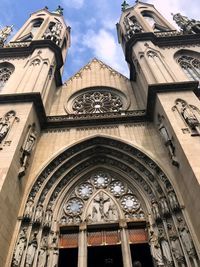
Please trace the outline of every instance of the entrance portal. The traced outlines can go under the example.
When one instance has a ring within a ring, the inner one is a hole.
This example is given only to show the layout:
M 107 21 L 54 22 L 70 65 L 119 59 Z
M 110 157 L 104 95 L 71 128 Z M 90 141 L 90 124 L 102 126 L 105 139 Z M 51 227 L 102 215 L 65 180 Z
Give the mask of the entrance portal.
M 111 245 L 107 246 L 94 246 L 88 247 L 88 267 L 122 267 L 123 265 L 122 258 L 121 245 Z
M 142 267 L 152 267 L 154 266 L 152 260 L 152 258 L 149 245 L 147 243 L 145 244 L 131 244 L 130 246 L 131 252 L 132 262 L 137 261 L 139 261 L 141 263 Z

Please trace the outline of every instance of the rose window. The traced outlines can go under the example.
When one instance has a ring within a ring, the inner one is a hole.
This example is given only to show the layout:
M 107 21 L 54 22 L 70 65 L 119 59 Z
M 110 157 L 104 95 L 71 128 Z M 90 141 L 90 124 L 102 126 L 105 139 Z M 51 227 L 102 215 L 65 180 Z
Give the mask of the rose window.
M 85 200 L 86 200 L 91 196 L 93 192 L 93 188 L 91 184 L 87 183 L 83 183 L 85 184 L 81 184 L 77 189 L 77 193 L 79 196 L 80 197 Z
M 121 181 L 116 181 L 112 182 L 109 189 L 110 189 L 110 191 L 113 195 L 117 197 L 123 195 L 125 193 L 126 189 L 124 185 Z
M 103 188 L 107 187 L 110 181 L 110 177 L 106 174 L 104 173 L 100 173 L 100 172 L 96 174 L 93 177 L 93 182 L 95 187 L 98 188 Z
M 128 194 L 130 195 L 124 195 L 126 196 L 122 197 L 121 202 L 122 208 L 127 212 L 133 212 L 139 209 L 140 208 L 140 204 L 136 198 L 135 197 L 135 196 Z
M 83 207 L 83 203 L 80 199 L 76 198 L 73 198 L 69 200 L 66 204 L 64 208 L 65 213 L 69 214 L 67 215 L 75 216 L 80 215 L 82 212 Z
M 122 98 L 114 93 L 106 92 L 89 92 L 81 95 L 76 98 L 73 102 L 72 108 L 73 110 L 76 114 L 95 113 L 116 112 L 120 111 L 123 106 Z

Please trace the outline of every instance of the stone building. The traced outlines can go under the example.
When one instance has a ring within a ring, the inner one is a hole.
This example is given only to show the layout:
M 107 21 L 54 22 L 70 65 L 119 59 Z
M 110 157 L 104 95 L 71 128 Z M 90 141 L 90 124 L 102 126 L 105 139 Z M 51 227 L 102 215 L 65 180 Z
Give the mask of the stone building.
M 130 69 L 130 80 L 96 58 L 92 60 L 66 82 L 62 83 L 63 64 L 70 44 L 70 27 L 64 23 L 60 6 L 54 13 L 45 8 L 33 13 L 9 43 L 4 43 L 11 28 L 7 27 L 0 34 L 0 203 L 0 266 L 27 267 L 70 267 L 113 266 L 117 267 L 148 266 L 198 267 L 200 254 L 200 111 L 198 82 L 200 78 L 200 22 L 175 13 L 174 18 L 181 30 L 175 29 L 153 6 L 139 1 L 132 7 L 124 1 L 122 8 L 122 14 L 117 27 L 118 38 Z

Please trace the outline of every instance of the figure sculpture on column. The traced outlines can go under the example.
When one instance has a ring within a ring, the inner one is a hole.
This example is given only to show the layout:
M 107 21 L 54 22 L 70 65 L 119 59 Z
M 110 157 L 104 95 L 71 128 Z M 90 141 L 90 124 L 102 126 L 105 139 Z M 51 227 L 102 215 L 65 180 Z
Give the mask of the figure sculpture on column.
M 32 267 L 32 266 L 34 259 L 35 255 L 38 245 L 37 234 L 39 233 L 35 232 L 34 232 L 30 241 L 28 245 L 27 253 L 26 254 L 25 267 Z
M 170 214 L 170 211 L 168 207 L 167 201 L 165 197 L 161 197 L 160 199 L 160 203 L 161 211 L 163 216 L 166 217 Z
M 0 143 L 2 143 L 2 142 L 8 133 L 12 124 L 13 120 L 14 119 L 16 114 L 15 111 L 12 110 L 8 112 L 4 115 L 4 117 L 0 119 Z
M 160 221 L 161 219 L 160 213 L 159 210 L 158 203 L 154 200 L 152 200 L 152 210 L 154 217 L 156 221 Z
M 153 257 L 154 257 L 156 264 L 156 266 L 164 266 L 164 264 L 161 250 L 158 240 L 158 235 L 152 230 L 150 230 L 150 234 L 149 241 L 151 245 Z
M 172 160 L 172 164 L 177 167 L 179 167 L 179 164 L 176 158 L 175 153 L 175 148 L 171 138 L 170 137 L 168 132 L 166 128 L 163 123 L 163 117 L 159 115 L 158 116 L 158 121 L 159 123 L 158 128 L 161 135 L 164 141 L 165 146 L 168 148 L 169 154 Z
M 183 219 L 180 217 L 178 217 L 178 227 L 181 238 L 186 250 L 189 255 L 194 255 L 195 253 L 194 248 L 190 235 L 189 231 L 185 224 Z
M 39 252 L 38 259 L 37 267 L 44 267 L 48 266 L 45 264 L 47 263 L 48 251 L 47 236 L 44 236 L 41 241 L 41 244 Z
M 164 232 L 163 228 L 159 228 L 159 243 L 160 243 L 163 255 L 164 262 L 166 265 L 167 266 L 173 266 L 173 260 L 171 255 L 170 248 L 168 241 Z
M 27 230 L 26 228 L 22 228 L 22 230 L 20 231 L 18 239 L 14 253 L 12 264 L 12 267 L 15 267 L 20 266 L 20 265 L 24 251 L 27 241 L 26 234 L 26 230 Z
M 50 203 L 47 207 L 45 214 L 44 225 L 44 227 L 50 228 L 51 226 L 53 214 L 52 208 L 52 204 Z
M 172 190 L 171 189 L 168 193 L 168 197 L 171 208 L 173 211 L 177 211 L 180 210 L 180 207 L 174 191 Z
M 42 203 L 39 203 L 36 208 L 34 219 L 34 223 L 37 224 L 41 224 L 43 217 L 43 207 Z
M 23 216 L 24 220 L 31 220 L 33 214 L 34 208 L 34 202 L 32 198 L 29 198 L 26 204 L 24 214 Z
M 180 243 L 179 239 L 173 225 L 169 223 L 168 224 L 167 226 L 170 240 L 172 249 L 172 252 L 174 256 L 178 263 L 179 261 L 183 267 L 185 266 L 184 261 L 184 257 L 182 249 Z
M 35 128 L 35 124 L 33 124 L 30 128 L 25 140 L 25 141 L 22 147 L 22 155 L 20 159 L 21 166 L 19 172 L 18 176 L 21 177 L 25 175 L 25 171 L 28 165 L 28 160 L 31 154 L 34 147 L 36 141 L 37 135 Z

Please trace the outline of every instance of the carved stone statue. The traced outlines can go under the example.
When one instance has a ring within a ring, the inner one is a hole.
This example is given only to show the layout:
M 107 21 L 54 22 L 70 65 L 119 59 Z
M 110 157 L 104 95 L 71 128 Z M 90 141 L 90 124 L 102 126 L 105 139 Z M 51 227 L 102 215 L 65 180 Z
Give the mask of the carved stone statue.
M 28 160 L 34 147 L 36 140 L 37 134 L 35 130 L 35 125 L 33 124 L 30 128 L 30 129 L 27 135 L 24 143 L 22 147 L 22 154 L 20 160 L 21 165 L 18 176 L 21 177 L 24 175 L 25 175 L 25 171 L 27 167 L 28 163 Z
M 50 228 L 51 227 L 52 219 L 53 215 L 52 206 L 50 203 L 47 207 L 45 214 L 44 225 L 46 227 Z
M 164 216 L 168 216 L 170 213 L 167 202 L 165 197 L 163 197 L 160 199 L 160 203 L 161 211 L 163 215 Z
M 172 141 L 166 128 L 163 123 L 163 119 L 162 116 L 158 116 L 158 121 L 159 123 L 158 128 L 161 135 L 164 141 L 166 147 L 168 148 L 169 154 L 172 160 L 172 164 L 177 167 L 179 167 L 179 164 L 176 158 L 175 153 L 175 148 Z
M 167 266 L 171 266 L 172 262 L 173 262 L 170 250 L 170 247 L 165 234 L 163 229 L 161 228 L 159 228 L 159 243 L 160 243 L 163 255 L 164 262 L 166 265 Z
M 34 219 L 34 223 L 41 224 L 43 217 L 43 205 L 40 203 L 39 203 L 36 208 Z
M 7 134 L 12 124 L 12 122 L 16 114 L 15 111 L 10 111 L 6 113 L 2 119 L 1 117 L 0 124 L 0 144 L 3 141 Z
M 161 219 L 160 213 L 159 210 L 158 203 L 154 200 L 152 200 L 152 210 L 154 217 L 156 221 L 160 221 Z
M 187 251 L 189 255 L 194 255 L 194 248 L 190 234 L 188 229 L 184 222 L 184 221 L 180 216 L 178 219 L 178 227 L 181 238 L 186 250 Z
M 30 198 L 27 202 L 26 204 L 24 213 L 23 218 L 26 220 L 31 220 L 33 214 L 34 208 L 34 202 L 32 198 Z
M 113 221 L 112 220 L 114 221 L 118 219 L 118 213 L 115 205 L 110 204 L 108 208 L 108 211 L 106 213 L 106 220 L 110 221 L 109 220 Z
M 164 266 L 164 264 L 162 254 L 160 247 L 160 245 L 158 241 L 158 235 L 152 230 L 150 230 L 150 234 L 149 241 L 150 242 L 153 256 L 156 262 L 156 266 Z
M 62 24 L 60 22 L 56 22 L 51 28 L 47 29 L 47 30 L 44 34 L 43 38 L 45 39 L 49 39 L 56 43 L 58 46 L 59 44 L 61 39 L 60 35 L 61 35 L 62 28 Z
M 181 29 L 183 32 L 184 33 L 194 34 L 195 33 L 200 33 L 200 21 L 197 21 L 193 19 L 191 20 L 187 17 L 182 15 L 179 13 L 175 14 L 171 14 L 173 15 L 173 19 Z
M 3 46 L 11 32 L 12 32 L 13 25 L 9 26 L 6 26 L 2 29 L 0 31 L 0 46 Z
M 41 246 L 39 251 L 38 260 L 37 267 L 44 267 L 48 266 L 46 265 L 47 261 L 48 253 L 47 247 L 48 248 L 47 240 L 47 236 L 44 236 L 41 241 Z
M 168 227 L 168 231 L 171 244 L 172 252 L 176 260 L 179 262 L 179 261 L 184 262 L 184 258 L 183 254 L 179 240 L 179 239 L 175 230 L 172 224 L 168 224 L 167 227 Z M 184 266 L 183 263 L 182 266 Z
M 94 199 L 94 203 L 97 203 L 99 207 L 97 208 L 99 208 L 99 212 L 102 220 L 103 219 L 106 217 L 104 208 L 104 204 L 109 201 L 110 201 L 110 198 L 107 197 L 105 200 L 104 195 L 101 191 L 98 196 L 98 199 Z
M 126 35 L 129 40 L 133 35 L 133 34 L 142 32 L 142 28 L 136 20 L 134 21 L 130 18 L 129 17 L 125 17 L 124 20 L 124 24 L 126 31 Z
M 168 192 L 168 197 L 171 208 L 173 211 L 178 211 L 180 209 L 179 204 L 174 191 L 172 190 Z
M 197 131 L 200 136 L 200 122 L 196 116 L 195 115 L 191 108 L 187 103 L 183 101 L 181 104 L 182 104 L 181 113 L 185 121 L 191 129 Z
M 25 267 L 31 267 L 33 263 L 36 251 L 38 246 L 37 235 L 39 233 L 35 232 L 34 232 L 30 241 L 28 245 L 27 253 L 26 254 Z
M 28 229 L 24 228 L 20 231 L 18 239 L 14 253 L 12 264 L 13 267 L 15 267 L 20 266 L 20 265 L 24 251 L 26 244 L 27 240 L 26 235 L 26 230 Z

